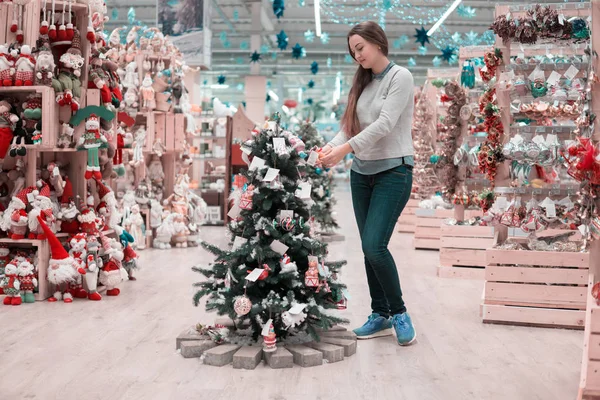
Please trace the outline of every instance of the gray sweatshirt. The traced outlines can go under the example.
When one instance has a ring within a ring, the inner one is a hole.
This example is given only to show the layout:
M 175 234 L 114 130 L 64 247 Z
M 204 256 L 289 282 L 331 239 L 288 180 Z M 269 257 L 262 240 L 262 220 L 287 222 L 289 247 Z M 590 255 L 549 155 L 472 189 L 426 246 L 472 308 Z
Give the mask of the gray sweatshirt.
M 381 79 L 374 79 L 366 86 L 358 100 L 357 107 L 358 118 L 362 130 L 355 136 L 348 140 L 345 132 L 340 131 L 329 144 L 333 147 L 341 145 L 348 142 L 352 148 L 359 165 L 365 170 L 365 164 L 373 164 L 366 173 L 378 173 L 374 169 L 381 169 L 384 164 L 388 169 L 402 164 L 402 157 L 410 157 L 411 162 L 414 154 L 411 130 L 414 104 L 413 98 L 414 84 L 412 74 L 404 67 L 393 65 Z

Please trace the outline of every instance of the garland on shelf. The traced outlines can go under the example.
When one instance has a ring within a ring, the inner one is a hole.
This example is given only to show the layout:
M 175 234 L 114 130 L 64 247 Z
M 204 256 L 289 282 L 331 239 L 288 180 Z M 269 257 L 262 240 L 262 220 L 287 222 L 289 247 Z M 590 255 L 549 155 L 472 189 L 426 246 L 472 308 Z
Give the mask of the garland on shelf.
M 533 8 L 528 11 L 525 16 L 521 17 L 513 18 L 510 13 L 498 16 L 490 28 L 502 39 L 504 44 L 507 45 L 512 41 L 525 44 L 533 44 L 537 43 L 539 39 L 556 40 L 587 40 L 590 36 L 590 31 L 588 23 L 585 19 L 578 17 L 573 17 L 568 20 L 561 14 L 550 6 L 543 6 L 536 4 Z

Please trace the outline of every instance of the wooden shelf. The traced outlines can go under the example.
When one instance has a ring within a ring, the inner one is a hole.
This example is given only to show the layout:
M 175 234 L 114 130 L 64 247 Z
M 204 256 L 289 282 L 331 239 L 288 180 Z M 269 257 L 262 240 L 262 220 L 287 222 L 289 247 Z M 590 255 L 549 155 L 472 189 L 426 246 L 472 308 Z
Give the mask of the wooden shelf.
M 0 238 L 0 243 L 5 243 L 17 245 L 15 244 L 29 244 L 33 246 L 39 247 L 43 241 L 44 240 L 30 239 L 25 239 L 15 240 L 8 238 Z
M 24 93 L 31 92 L 36 92 L 41 93 L 45 91 L 53 90 L 51 87 L 47 86 L 12 86 L 8 87 L 4 86 L 0 88 L 0 94 L 5 93 L 18 93 L 22 92 Z
M 222 161 L 226 160 L 226 157 L 201 157 L 196 155 L 192 157 L 194 160 L 213 161 Z
M 71 5 L 71 8 L 72 12 L 85 12 L 89 9 L 88 8 L 87 4 L 79 3 L 73 1 Z M 54 2 L 55 6 L 55 9 L 57 12 L 60 11 L 62 12 L 63 9 L 68 10 L 69 8 L 69 2 L 67 1 L 56 1 Z M 52 3 L 47 1 L 46 6 L 46 10 L 49 11 L 52 9 Z

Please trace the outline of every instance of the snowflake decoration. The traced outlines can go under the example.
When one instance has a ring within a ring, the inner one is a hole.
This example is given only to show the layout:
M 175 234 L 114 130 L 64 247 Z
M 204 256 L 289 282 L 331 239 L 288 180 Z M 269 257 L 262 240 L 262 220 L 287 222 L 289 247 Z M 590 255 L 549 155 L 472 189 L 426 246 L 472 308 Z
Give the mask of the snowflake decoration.
M 277 39 L 278 48 L 283 51 L 284 50 L 286 50 L 288 45 L 289 39 L 287 35 L 284 30 L 280 30 L 282 31 L 280 33 L 276 35 Z
M 238 85 L 237 83 L 236 89 L 239 91 L 243 91 L 244 89 L 244 84 L 240 83 Z
M 384 10 L 389 11 L 392 7 L 392 1 L 390 0 L 383 0 L 382 5 L 382 6 Z
M 223 75 L 219 75 L 217 79 L 218 84 L 221 85 L 225 84 L 226 80 L 226 77 Z
M 309 43 L 311 43 L 314 41 L 315 37 L 315 33 L 311 30 L 310 29 L 305 32 L 304 33 L 305 40 Z
M 244 50 L 248 50 L 249 48 L 249 43 L 246 41 L 242 41 L 240 44 L 240 49 Z
M 266 44 L 263 44 L 260 49 L 260 53 L 262 54 L 266 54 L 270 51 L 270 47 Z
M 311 80 L 307 83 L 307 87 L 310 89 L 314 88 L 315 84 L 316 83 L 312 80 Z
M 438 67 L 440 66 L 442 61 L 440 57 L 436 56 L 432 59 L 432 64 L 434 67 Z
M 118 10 L 117 8 L 113 8 L 112 11 L 112 19 L 115 19 L 115 21 L 118 17 Z
M 234 22 L 238 22 L 239 20 L 239 13 L 237 9 L 234 9 L 233 14 L 233 20 Z
M 274 14 L 278 19 L 284 16 L 284 12 L 285 8 L 284 0 L 274 0 L 273 3 L 273 10 Z
M 322 32 L 320 39 L 322 44 L 328 44 L 330 40 L 330 36 L 329 33 L 325 32 Z
M 250 55 L 251 63 L 256 63 L 260 62 L 262 58 L 261 54 L 256 51 L 255 51 Z
M 476 15 L 476 9 L 472 7 L 463 5 L 459 5 L 456 11 L 458 16 L 463 17 L 461 18 L 471 19 L 475 17 Z
M 416 38 L 416 42 L 421 44 L 421 46 L 425 46 L 426 43 L 429 43 L 429 38 L 427 34 L 427 31 L 423 26 L 419 29 L 415 29 L 417 33 L 413 36 Z
M 236 63 L 239 64 L 244 64 L 245 60 L 243 59 L 245 58 L 239 57 L 236 58 Z
M 332 67 L 332 61 L 331 57 L 328 57 L 327 60 L 327 67 L 330 68 Z
M 312 105 L 313 104 L 313 100 L 312 98 L 308 98 L 306 101 L 306 102 L 308 105 Z
M 455 32 L 452 36 L 453 41 L 456 43 L 460 43 L 461 39 L 462 38 L 460 33 L 459 32 Z
M 346 54 L 344 58 L 344 62 L 347 63 L 351 64 L 355 61 L 354 60 L 349 54 Z
M 222 43 L 223 47 L 226 48 L 230 48 L 231 46 L 231 42 L 230 44 L 229 40 L 226 40 L 226 41 Z
M 399 39 L 394 40 L 393 45 L 394 48 L 396 49 L 400 49 L 410 41 L 408 36 L 407 35 L 403 35 L 398 38 Z
M 305 0 L 299 0 L 298 4 L 300 8 L 301 7 L 304 7 L 305 5 Z
M 466 33 L 466 37 L 469 42 L 474 43 L 476 42 L 479 35 L 475 32 L 472 29 L 470 32 Z
M 442 52 L 442 59 L 447 62 L 450 63 L 453 56 L 455 56 L 456 49 L 449 46 L 446 46 L 445 48 L 441 50 Z
M 310 69 L 313 74 L 317 74 L 319 69 L 319 64 L 315 61 L 314 60 L 311 64 Z
M 411 57 L 409 58 L 407 63 L 408 67 L 415 67 L 417 64 L 415 58 Z
M 292 56 L 293 58 L 298 60 L 298 59 L 306 57 L 306 51 L 303 46 L 302 46 L 298 43 L 296 43 L 292 49 Z
M 226 42 L 227 40 L 227 33 L 224 31 L 222 31 L 219 36 L 219 37 L 221 41 L 222 42 Z
M 272 60 L 276 60 L 277 58 L 277 53 L 273 52 L 272 54 L 271 52 L 271 56 Z
M 424 56 L 426 55 L 428 50 L 427 47 L 423 46 L 421 46 L 420 48 L 419 46 L 418 53 L 419 55 Z
M 133 25 L 135 21 L 136 15 L 135 9 L 132 6 L 128 11 L 127 18 L 130 25 Z

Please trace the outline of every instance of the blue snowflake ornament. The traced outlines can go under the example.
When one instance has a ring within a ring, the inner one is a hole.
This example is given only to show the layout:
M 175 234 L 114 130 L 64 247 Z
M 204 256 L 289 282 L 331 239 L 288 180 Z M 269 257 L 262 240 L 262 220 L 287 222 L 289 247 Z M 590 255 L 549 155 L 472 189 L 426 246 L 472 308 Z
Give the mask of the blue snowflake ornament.
M 270 47 L 266 44 L 263 44 L 260 49 L 260 53 L 262 54 L 266 54 L 270 51 Z
M 280 30 L 282 31 L 280 33 L 276 35 L 278 48 L 283 51 L 284 50 L 286 50 L 288 45 L 289 39 L 287 35 L 284 30 Z
M 344 58 L 344 62 L 350 64 L 351 64 L 355 61 L 354 60 L 349 54 L 346 54 Z
M 285 8 L 284 0 L 274 0 L 273 3 L 273 10 L 274 14 L 278 19 L 284 16 L 284 12 Z
M 244 50 L 248 50 L 249 48 L 249 43 L 246 41 L 242 41 L 240 44 L 240 49 Z
M 330 36 L 329 33 L 325 32 L 322 32 L 320 39 L 322 44 L 328 44 L 330 40 Z
M 310 29 L 306 31 L 305 30 L 304 35 L 305 39 L 308 43 L 312 43 L 314 41 L 315 37 L 315 33 L 311 30 Z
M 298 60 L 298 59 L 306 57 L 306 51 L 303 46 L 302 46 L 298 43 L 296 43 L 292 49 L 292 56 L 293 58 Z
M 456 49 L 449 46 L 447 46 L 443 49 L 441 49 L 442 53 L 442 59 L 447 62 L 450 63 L 451 60 L 454 55 L 455 55 Z
M 262 58 L 261 54 L 256 51 L 254 51 L 250 56 L 251 63 L 256 63 L 260 62 Z
M 243 91 L 244 89 L 244 84 L 240 83 L 236 85 L 236 89 L 239 91 Z
M 239 13 L 237 9 L 234 9 L 233 14 L 233 20 L 234 22 L 238 22 L 239 20 Z
M 469 43 L 474 44 L 476 43 L 479 35 L 475 32 L 472 29 L 470 32 L 466 33 L 466 37 L 469 42 Z
M 419 29 L 415 29 L 417 33 L 413 36 L 416 38 L 416 42 L 421 44 L 421 46 L 425 46 L 426 43 L 429 43 L 429 38 L 427 34 L 427 31 L 423 26 Z
M 432 59 L 432 65 L 435 67 L 439 67 L 441 65 L 442 59 L 440 57 L 436 56 Z
M 314 60 L 311 64 L 310 69 L 313 74 L 317 74 L 319 69 L 319 64 L 315 61 Z
M 117 8 L 113 8 L 112 11 L 111 16 L 112 14 L 112 19 L 114 20 L 118 19 L 118 17 L 119 13 Z
M 418 54 L 422 56 L 424 56 L 426 55 L 428 51 L 427 47 L 423 46 L 420 46 L 418 50 Z
M 332 61 L 331 57 L 328 57 L 327 60 L 327 67 L 330 68 L 332 67 Z
M 472 7 L 461 4 L 462 5 L 459 5 L 456 11 L 458 16 L 463 17 L 461 18 L 471 19 L 475 17 L 476 15 L 476 9 Z
M 223 42 L 227 41 L 227 33 L 224 31 L 222 31 L 219 35 L 220 41 Z
M 414 57 L 411 57 L 409 58 L 407 63 L 408 67 L 415 67 L 417 65 L 416 61 Z
M 226 80 L 226 77 L 223 75 L 219 75 L 217 79 L 218 84 L 221 85 L 225 84 Z
M 127 18 L 128 16 L 128 21 L 130 25 L 133 25 L 135 21 L 136 15 L 135 9 L 132 6 L 128 11 Z
M 314 88 L 315 86 L 315 82 L 312 80 L 311 80 L 307 83 L 307 87 L 310 89 Z
M 458 44 L 460 43 L 462 38 L 460 33 L 459 32 L 455 32 L 452 36 L 453 41 Z

